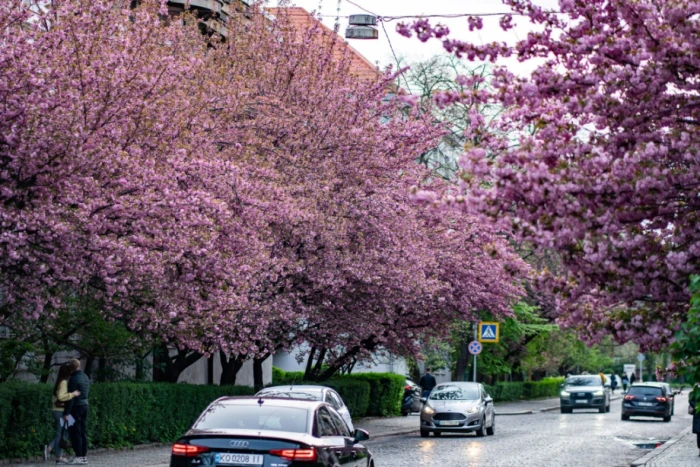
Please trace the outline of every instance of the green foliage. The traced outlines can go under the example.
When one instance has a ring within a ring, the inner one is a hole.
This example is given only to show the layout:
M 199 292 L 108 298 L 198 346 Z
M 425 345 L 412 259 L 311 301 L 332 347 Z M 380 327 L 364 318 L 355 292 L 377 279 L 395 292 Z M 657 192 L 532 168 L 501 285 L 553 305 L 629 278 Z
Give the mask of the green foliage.
M 359 381 L 351 376 L 343 376 L 338 378 L 332 379 L 325 382 L 323 384 L 337 391 L 347 406 L 353 418 L 358 418 L 367 414 L 370 402 L 370 384 L 365 381 Z
M 405 376 L 392 373 L 358 373 L 344 377 L 368 382 L 370 386 L 370 390 L 369 407 L 366 415 L 371 416 L 384 416 L 399 415 L 404 388 L 406 380 Z
M 88 422 L 88 435 L 90 448 L 128 446 L 136 444 L 155 442 L 171 442 L 185 431 L 208 404 L 219 397 L 235 395 L 251 395 L 255 392 L 251 387 L 235 386 L 212 386 L 156 383 L 96 383 L 91 386 Z M 54 437 L 53 420 L 50 413 L 52 385 L 44 384 L 13 383 L 0 386 L 0 429 L 6 435 L 0 441 L 0 458 L 13 458 L 39 455 L 42 446 Z
M 541 381 L 529 382 L 511 382 L 497 383 L 493 385 L 485 385 L 489 393 L 493 398 L 495 402 L 504 402 L 551 397 L 555 397 L 559 395 L 560 385 L 564 383 L 565 378 L 545 378 Z
M 689 289 L 691 294 L 690 306 L 687 317 L 687 321 L 682 324 L 681 328 L 675 335 L 674 342 L 671 346 L 671 355 L 674 361 L 672 365 L 674 372 L 690 381 L 700 381 L 700 339 L 697 337 L 700 336 L 700 276 L 692 276 L 690 279 Z

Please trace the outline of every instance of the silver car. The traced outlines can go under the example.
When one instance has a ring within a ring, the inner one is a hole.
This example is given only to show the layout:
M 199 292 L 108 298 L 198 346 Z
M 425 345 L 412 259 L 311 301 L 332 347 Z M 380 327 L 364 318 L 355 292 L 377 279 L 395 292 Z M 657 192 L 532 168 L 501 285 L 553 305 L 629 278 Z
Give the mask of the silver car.
M 338 393 L 331 388 L 325 386 L 315 385 L 286 385 L 284 386 L 272 386 L 263 389 L 256 394 L 257 397 L 272 397 L 302 399 L 317 401 L 323 401 L 333 406 L 347 424 L 351 433 L 354 429 L 351 415 L 346 405 Z
M 495 434 L 495 413 L 492 399 L 485 390 L 482 384 L 467 382 L 451 382 L 437 385 L 432 391 L 427 399 L 422 399 L 425 403 L 420 415 L 420 435 L 425 438 L 432 432 L 435 436 L 439 436 L 444 432 L 451 432 L 462 433 L 474 431 L 480 437 L 486 434 L 491 435 Z

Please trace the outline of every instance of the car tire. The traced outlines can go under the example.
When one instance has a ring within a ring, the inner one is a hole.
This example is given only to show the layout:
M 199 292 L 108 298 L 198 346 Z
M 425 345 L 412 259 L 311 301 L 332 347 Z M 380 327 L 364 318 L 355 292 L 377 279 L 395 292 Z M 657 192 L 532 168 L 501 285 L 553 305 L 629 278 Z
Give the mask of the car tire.
M 665 416 L 664 418 L 663 416 L 663 421 L 666 422 L 670 422 L 671 420 L 671 416 Z
M 482 421 L 480 429 L 476 430 L 475 432 L 477 437 L 484 437 L 486 432 L 485 429 L 485 418 L 483 418 Z
M 621 416 L 621 420 L 624 421 L 626 421 L 630 419 L 629 415 L 622 414 Z
M 561 411 L 562 414 L 567 413 L 572 413 L 572 410 L 574 409 L 561 407 L 560 411 Z
M 406 416 L 405 417 L 409 415 L 409 412 L 402 412 L 402 416 Z
M 486 428 L 486 434 L 490 436 L 494 435 L 495 433 L 495 416 L 492 416 L 492 421 L 491 426 Z
M 420 436 L 425 438 L 429 436 L 429 431 L 427 430 L 421 429 L 420 432 Z
M 606 407 L 606 408 L 605 412 L 609 413 L 611 410 L 610 404 L 609 403 Z
M 601 406 L 603 407 L 599 407 L 599 413 L 605 413 L 606 411 L 606 406 Z
M 435 437 L 440 437 L 442 434 L 442 432 L 436 431 L 434 431 L 433 434 Z

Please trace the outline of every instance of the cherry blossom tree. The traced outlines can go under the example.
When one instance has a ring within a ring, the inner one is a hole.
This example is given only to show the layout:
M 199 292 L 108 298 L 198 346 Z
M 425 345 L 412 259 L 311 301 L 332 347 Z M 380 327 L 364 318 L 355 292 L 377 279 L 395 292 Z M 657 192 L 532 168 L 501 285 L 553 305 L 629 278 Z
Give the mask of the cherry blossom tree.
M 482 132 L 483 123 L 476 112 L 467 133 L 471 142 L 462 159 L 464 197 L 459 205 L 515 233 L 518 239 L 558 253 L 567 271 L 561 275 L 544 274 L 541 281 L 557 294 L 561 323 L 576 328 L 593 343 L 609 332 L 619 341 L 633 340 L 647 349 L 658 349 L 667 343 L 688 311 L 688 276 L 698 273 L 700 247 L 698 182 L 700 175 L 698 152 L 698 34 L 700 2 L 693 0 L 560 0 L 558 11 L 547 11 L 528 0 L 503 0 L 514 12 L 501 18 L 500 25 L 507 32 L 516 21 L 530 21 L 534 30 L 512 47 L 502 43 L 480 45 L 450 38 L 447 28 L 421 20 L 398 28 L 405 35 L 416 33 L 421 40 L 440 38 L 446 50 L 469 60 L 496 60 L 509 57 L 534 64 L 534 72 L 520 77 L 503 66 L 494 67 L 493 92 L 445 93 L 437 99 L 441 105 L 463 102 L 480 105 L 497 102 L 507 110 L 500 122 L 500 132 Z M 482 18 L 469 17 L 469 30 L 482 28 Z

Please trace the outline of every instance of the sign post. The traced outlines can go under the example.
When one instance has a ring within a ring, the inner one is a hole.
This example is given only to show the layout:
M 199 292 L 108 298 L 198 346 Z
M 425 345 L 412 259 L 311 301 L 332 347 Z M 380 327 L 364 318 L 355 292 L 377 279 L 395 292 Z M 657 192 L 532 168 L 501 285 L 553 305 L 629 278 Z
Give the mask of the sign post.
M 477 382 L 477 354 L 481 351 L 480 347 L 478 352 L 473 353 L 473 382 Z M 477 334 L 477 327 L 475 324 L 474 329 L 474 339 L 476 342 Z M 472 345 L 470 342 L 469 349 L 471 353 L 472 350 Z
M 639 353 L 637 357 L 637 358 L 639 362 L 639 376 L 640 374 L 639 381 L 642 382 L 643 382 L 643 368 L 642 363 L 645 359 L 645 355 L 641 353 Z

